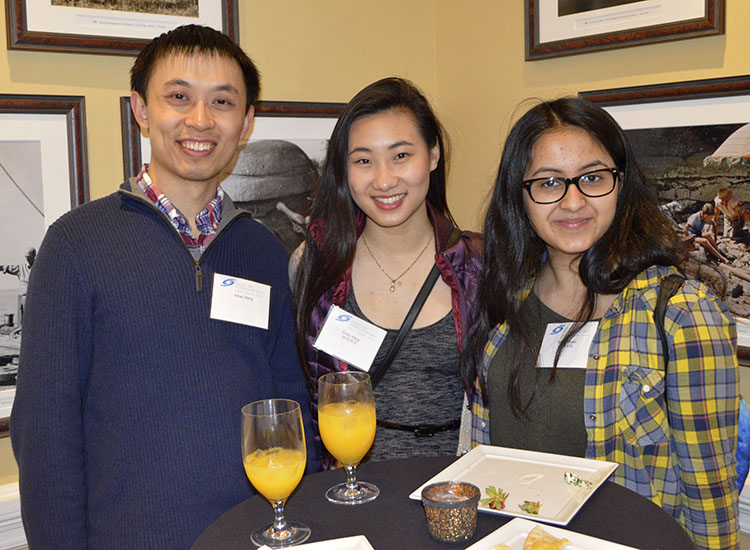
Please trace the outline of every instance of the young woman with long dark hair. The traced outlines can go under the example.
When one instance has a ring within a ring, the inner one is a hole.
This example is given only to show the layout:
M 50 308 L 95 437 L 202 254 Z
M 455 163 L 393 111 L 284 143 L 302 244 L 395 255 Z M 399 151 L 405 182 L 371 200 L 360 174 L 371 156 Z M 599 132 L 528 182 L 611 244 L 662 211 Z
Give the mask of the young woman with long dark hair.
M 339 118 L 331 137 L 319 189 L 311 210 L 311 224 L 297 265 L 292 261 L 295 284 L 297 343 L 308 378 L 314 409 L 317 402 L 317 379 L 325 373 L 354 367 L 312 346 L 333 304 L 388 331 L 370 370 L 375 381 L 382 375 L 374 390 L 379 424 L 370 460 L 419 455 L 455 454 L 464 388 L 459 373 L 459 356 L 477 321 L 473 306 L 478 283 L 481 242 L 477 234 L 457 231 L 446 201 L 447 146 L 440 123 L 425 97 L 412 83 L 400 78 L 385 78 L 366 87 L 351 100 Z M 384 375 L 381 368 L 403 321 L 433 266 L 440 272 L 414 324 Z
M 673 227 L 659 209 L 656 196 L 643 175 L 623 131 L 606 111 L 581 99 L 564 98 L 535 105 L 518 120 L 507 138 L 484 228 L 483 274 L 480 288 L 481 326 L 477 333 L 478 366 L 467 363 L 465 377 L 477 379 L 482 389 L 473 402 L 473 442 L 608 460 L 621 464 L 613 475 L 614 480 L 656 502 L 683 524 L 699 548 L 735 548 L 738 538 L 738 497 L 735 482 L 735 453 L 739 399 L 735 323 L 725 306 L 700 282 L 680 278 L 663 316 L 666 350 L 662 345 L 655 310 L 662 286 L 680 263 L 684 252 Z

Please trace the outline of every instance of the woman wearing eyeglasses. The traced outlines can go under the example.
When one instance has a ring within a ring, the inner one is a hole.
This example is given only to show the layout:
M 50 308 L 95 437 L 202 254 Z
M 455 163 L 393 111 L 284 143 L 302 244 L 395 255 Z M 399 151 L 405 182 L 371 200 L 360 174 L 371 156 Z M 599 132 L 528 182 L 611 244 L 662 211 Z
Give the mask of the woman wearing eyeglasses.
M 506 142 L 484 228 L 483 269 L 478 302 L 482 310 L 476 367 L 467 366 L 480 385 L 472 406 L 472 442 L 607 460 L 620 463 L 612 479 L 659 504 L 685 526 L 699 548 L 735 548 L 738 540 L 738 500 L 734 456 L 737 437 L 738 391 L 735 323 L 725 306 L 700 282 L 678 278 L 664 317 L 665 350 L 653 314 L 665 277 L 676 273 L 683 253 L 674 229 L 658 208 L 656 197 L 641 173 L 627 139 L 615 121 L 601 108 L 579 99 L 565 98 L 533 106 L 513 127 Z

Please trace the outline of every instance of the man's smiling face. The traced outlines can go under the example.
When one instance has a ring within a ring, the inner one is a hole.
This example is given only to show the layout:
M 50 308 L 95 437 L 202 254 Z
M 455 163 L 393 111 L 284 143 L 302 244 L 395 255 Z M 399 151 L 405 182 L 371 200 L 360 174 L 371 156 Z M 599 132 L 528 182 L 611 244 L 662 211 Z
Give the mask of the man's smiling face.
M 160 188 L 186 182 L 215 183 L 220 173 L 233 158 L 239 141 L 248 131 L 253 115 L 252 107 L 245 113 L 246 91 L 243 76 L 238 63 L 231 58 L 203 53 L 189 54 L 173 54 L 158 61 L 149 78 L 145 101 L 136 91 L 131 97 L 134 113 L 141 127 L 148 132 L 151 145 L 149 174 Z

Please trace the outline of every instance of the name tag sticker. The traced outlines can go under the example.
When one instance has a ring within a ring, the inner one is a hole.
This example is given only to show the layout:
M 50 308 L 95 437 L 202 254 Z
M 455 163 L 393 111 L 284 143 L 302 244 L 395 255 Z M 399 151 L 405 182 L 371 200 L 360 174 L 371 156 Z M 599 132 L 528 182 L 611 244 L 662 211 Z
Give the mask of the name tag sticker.
M 218 320 L 227 321 L 268 330 L 271 286 L 245 279 L 214 273 L 210 318 Z
M 588 353 L 598 327 L 598 321 L 586 322 L 580 330 L 567 344 L 562 351 L 558 363 L 558 368 L 586 368 L 588 359 Z M 537 363 L 537 368 L 552 368 L 554 364 L 554 358 L 560 343 L 574 323 L 567 323 L 550 323 L 546 327 Z
M 329 310 L 324 323 L 313 345 L 315 348 L 365 371 L 369 371 L 373 361 L 386 335 L 386 331 L 370 323 L 351 314 L 334 304 Z

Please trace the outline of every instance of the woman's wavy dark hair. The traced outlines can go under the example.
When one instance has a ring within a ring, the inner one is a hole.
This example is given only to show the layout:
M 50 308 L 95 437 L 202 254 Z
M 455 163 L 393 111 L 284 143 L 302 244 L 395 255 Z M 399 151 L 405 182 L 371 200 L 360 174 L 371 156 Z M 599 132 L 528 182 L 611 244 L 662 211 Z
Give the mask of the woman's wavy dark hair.
M 481 325 L 475 336 L 474 348 L 476 363 L 481 360 L 482 350 L 492 328 L 504 322 L 508 323 L 509 330 L 519 335 L 519 355 L 531 354 L 529 328 L 518 314 L 517 292 L 528 284 L 541 270 L 547 259 L 545 243 L 535 233 L 524 207 L 522 181 L 535 144 L 545 132 L 562 128 L 578 128 L 583 130 L 605 149 L 621 172 L 615 215 L 611 226 L 593 246 L 581 255 L 579 273 L 587 292 L 574 326 L 561 346 L 592 316 L 597 294 L 617 294 L 640 272 L 650 265 L 680 265 L 684 253 L 671 224 L 659 207 L 655 192 L 641 171 L 629 141 L 615 120 L 603 109 L 583 99 L 567 97 L 537 104 L 525 113 L 512 128 L 506 140 L 484 226 L 483 268 L 478 300 L 481 308 Z M 519 381 L 520 362 L 515 362 L 510 377 L 507 396 L 514 414 L 522 417 L 533 399 L 534 391 L 526 403 L 522 402 Z M 473 363 L 465 363 L 474 371 L 463 374 L 476 379 L 477 374 Z M 486 380 L 480 380 L 483 395 L 486 399 Z
M 347 176 L 350 128 L 358 118 L 390 111 L 405 111 L 413 116 L 422 137 L 429 148 L 438 145 L 440 154 L 437 166 L 430 174 L 427 202 L 453 222 L 446 200 L 446 182 L 449 151 L 443 129 L 425 96 L 412 82 L 401 78 L 389 77 L 370 84 L 352 98 L 337 121 L 328 145 L 327 154 L 319 184 L 310 212 L 311 223 L 306 235 L 304 251 L 293 282 L 296 301 L 295 321 L 297 345 L 304 368 L 308 372 L 306 337 L 313 310 L 323 294 L 340 280 L 353 261 L 357 237 L 357 219 L 364 215 L 351 197 Z

